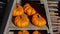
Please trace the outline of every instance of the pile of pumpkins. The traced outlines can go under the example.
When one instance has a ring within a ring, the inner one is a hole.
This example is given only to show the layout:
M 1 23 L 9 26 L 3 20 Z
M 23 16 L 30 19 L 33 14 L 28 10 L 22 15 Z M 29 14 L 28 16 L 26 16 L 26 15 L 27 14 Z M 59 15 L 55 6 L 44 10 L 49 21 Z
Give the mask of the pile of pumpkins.
M 30 33 L 26 30 L 22 30 L 24 31 L 19 31 L 18 34 L 28 34 Z M 39 31 L 35 30 L 32 34 L 41 34 Z
M 14 7 L 13 11 L 12 16 L 15 16 L 14 20 L 14 24 L 18 27 L 27 27 L 29 25 L 30 21 L 28 16 L 32 16 L 31 20 L 32 22 L 32 24 L 36 25 L 34 26 L 42 27 L 46 25 L 46 20 L 38 13 L 37 12 L 29 3 L 27 3 L 23 6 L 19 5 L 21 4 L 16 3 L 16 5 Z M 25 15 L 26 14 L 28 15 Z

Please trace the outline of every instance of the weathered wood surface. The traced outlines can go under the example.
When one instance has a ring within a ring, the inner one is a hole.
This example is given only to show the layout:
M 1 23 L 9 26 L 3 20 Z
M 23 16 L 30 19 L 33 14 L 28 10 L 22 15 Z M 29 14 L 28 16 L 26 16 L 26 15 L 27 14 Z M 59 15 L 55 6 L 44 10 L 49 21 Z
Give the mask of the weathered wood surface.
M 57 30 L 59 31 L 53 33 L 55 34 L 59 34 L 60 32 L 60 17 L 55 15 L 59 15 L 60 14 L 54 12 L 59 10 L 56 8 L 49 8 L 50 12 L 51 19 L 53 30 Z M 58 2 L 54 1 L 56 2 L 50 2 L 52 1 L 48 2 L 48 6 L 58 6 Z

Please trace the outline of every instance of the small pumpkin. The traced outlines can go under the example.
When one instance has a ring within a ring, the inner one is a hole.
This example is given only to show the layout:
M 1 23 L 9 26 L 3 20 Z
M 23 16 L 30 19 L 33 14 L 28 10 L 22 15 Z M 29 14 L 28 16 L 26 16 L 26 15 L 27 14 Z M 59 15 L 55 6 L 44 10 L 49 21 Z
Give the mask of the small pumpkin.
M 16 4 L 13 10 L 13 14 L 12 15 L 14 16 L 23 15 L 24 13 L 23 7 L 19 4 Z
M 27 16 L 23 15 L 21 16 L 17 16 L 14 21 L 14 24 L 18 27 L 25 27 L 29 25 L 29 18 Z
M 23 34 L 28 34 L 30 33 L 26 30 L 23 30 Z
M 35 31 L 31 34 L 42 34 L 40 32 L 36 30 L 37 31 Z
M 23 34 L 22 31 L 19 31 L 18 34 Z
M 32 9 L 31 5 L 28 3 L 24 5 L 24 8 L 25 14 L 26 12 L 29 16 L 35 14 L 36 12 L 36 11 L 33 7 Z
M 33 15 L 32 18 L 32 23 L 37 26 L 40 27 L 42 27 L 46 25 L 46 21 L 42 16 L 37 13 Z
M 18 34 L 28 34 L 30 33 L 26 30 L 21 30 L 23 31 L 19 31 Z

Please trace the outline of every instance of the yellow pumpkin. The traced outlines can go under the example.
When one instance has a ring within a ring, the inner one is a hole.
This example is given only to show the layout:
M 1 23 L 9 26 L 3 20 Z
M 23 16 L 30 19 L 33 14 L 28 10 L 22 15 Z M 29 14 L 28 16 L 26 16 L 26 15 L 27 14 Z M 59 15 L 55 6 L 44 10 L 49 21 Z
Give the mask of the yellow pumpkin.
M 13 10 L 13 14 L 12 15 L 14 16 L 23 15 L 24 13 L 23 7 L 21 5 L 17 4 L 16 4 Z
M 19 31 L 18 34 L 23 34 L 22 31 Z
M 38 31 L 35 31 L 31 34 L 42 34 Z
M 32 23 L 37 26 L 40 27 L 42 27 L 46 25 L 46 21 L 42 16 L 37 13 L 33 15 L 32 18 Z
M 17 16 L 14 21 L 14 24 L 18 27 L 25 27 L 29 25 L 29 20 L 27 16 L 23 15 L 21 16 Z
M 35 14 L 36 12 L 36 11 L 33 7 L 32 9 L 31 5 L 28 3 L 24 5 L 24 8 L 25 14 L 26 12 L 29 16 Z

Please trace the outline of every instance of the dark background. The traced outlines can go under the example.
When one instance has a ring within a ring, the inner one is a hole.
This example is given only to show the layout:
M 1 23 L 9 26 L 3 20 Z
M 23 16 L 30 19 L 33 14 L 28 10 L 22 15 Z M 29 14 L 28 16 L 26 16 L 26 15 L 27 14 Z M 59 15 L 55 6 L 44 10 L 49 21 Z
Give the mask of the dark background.
M 14 0 L 7 0 L 9 1 L 5 0 L 0 0 L 0 34 L 3 34 L 7 21 L 11 10 L 13 3 Z M 1 4 L 1 2 L 2 2 L 2 3 Z
M 5 13 L 5 9 L 7 5 L 7 0 L 0 0 L 0 26 L 1 28 L 1 24 Z

